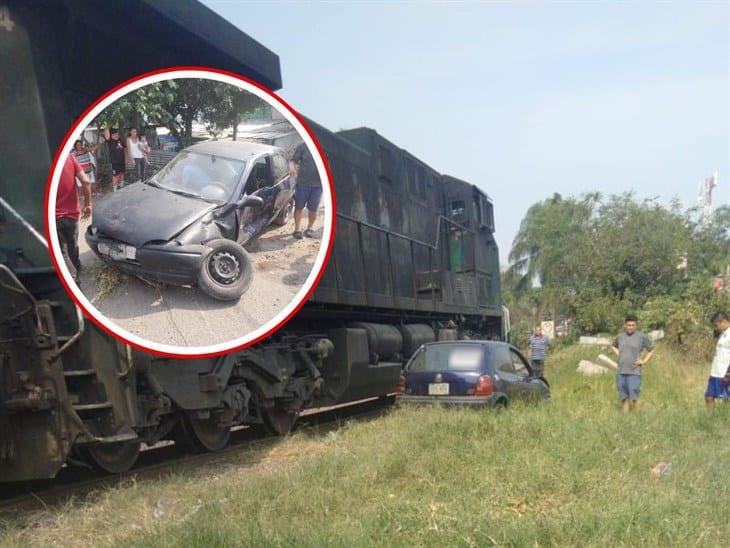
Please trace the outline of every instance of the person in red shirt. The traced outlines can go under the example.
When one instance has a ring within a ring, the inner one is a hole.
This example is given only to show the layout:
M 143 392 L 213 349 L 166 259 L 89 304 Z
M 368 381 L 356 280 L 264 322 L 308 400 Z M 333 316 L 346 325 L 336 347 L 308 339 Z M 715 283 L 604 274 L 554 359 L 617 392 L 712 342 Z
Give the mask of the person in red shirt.
M 69 154 L 66 159 L 63 167 L 57 191 L 56 204 L 56 230 L 63 257 L 77 284 L 79 283 L 79 274 L 81 267 L 79 258 L 78 235 L 78 222 L 80 218 L 88 218 L 92 212 L 91 197 L 91 187 L 90 182 L 81 166 L 73 155 Z M 84 198 L 84 207 L 81 211 L 76 184 L 76 177 L 82 184 L 82 190 Z

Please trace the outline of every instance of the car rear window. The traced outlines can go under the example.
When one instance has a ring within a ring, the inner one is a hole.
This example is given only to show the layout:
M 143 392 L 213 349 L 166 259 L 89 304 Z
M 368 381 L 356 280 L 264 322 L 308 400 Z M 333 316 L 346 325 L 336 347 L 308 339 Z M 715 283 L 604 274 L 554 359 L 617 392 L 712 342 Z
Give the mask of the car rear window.
M 481 366 L 483 355 L 483 349 L 481 345 L 473 344 L 443 344 L 423 346 L 412 358 L 408 366 L 408 372 L 425 372 L 451 370 L 460 371 L 475 371 Z

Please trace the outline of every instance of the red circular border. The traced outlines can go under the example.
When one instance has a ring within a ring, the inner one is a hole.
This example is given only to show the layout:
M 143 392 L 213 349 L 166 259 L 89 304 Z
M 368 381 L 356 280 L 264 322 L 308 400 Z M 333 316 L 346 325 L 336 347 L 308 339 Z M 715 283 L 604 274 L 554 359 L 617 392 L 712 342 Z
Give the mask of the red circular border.
M 193 359 L 215 357 L 230 354 L 253 345 L 270 336 L 282 327 L 299 311 L 315 290 L 325 271 L 333 248 L 336 224 L 336 201 L 333 180 L 329 164 L 318 140 L 304 119 L 283 99 L 272 91 L 251 79 L 227 70 L 202 66 L 174 66 L 145 73 L 131 78 L 109 90 L 93 102 L 76 120 L 64 136 L 57 149 L 47 177 L 44 201 L 45 225 L 49 254 L 63 286 L 73 301 L 97 327 L 111 336 L 141 351 L 159 356 L 174 358 Z M 332 225 L 324 261 L 312 286 L 304 298 L 291 313 L 268 331 L 253 340 L 233 348 L 216 352 L 197 354 L 179 354 L 151 349 L 133 342 L 114 332 L 95 318 L 77 298 L 62 273 L 55 252 L 51 243 L 49 217 L 48 213 L 51 182 L 53 174 L 64 150 L 62 148 L 65 142 L 78 131 L 78 126 L 83 118 L 102 101 L 115 92 L 137 81 L 151 76 L 193 70 L 216 73 L 243 81 L 261 90 L 287 109 L 302 125 L 314 144 L 322 160 L 329 181 L 332 212 Z

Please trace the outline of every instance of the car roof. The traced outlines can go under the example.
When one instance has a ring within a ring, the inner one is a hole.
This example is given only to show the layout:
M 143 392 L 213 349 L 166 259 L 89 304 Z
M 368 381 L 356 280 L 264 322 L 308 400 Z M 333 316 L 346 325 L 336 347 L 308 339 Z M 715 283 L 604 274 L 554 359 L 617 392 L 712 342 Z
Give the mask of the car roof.
M 283 152 L 282 148 L 264 144 L 246 141 L 206 141 L 188 147 L 184 150 L 219 156 L 232 159 L 245 160 L 264 153 Z
M 456 343 L 463 344 L 477 344 L 485 346 L 512 346 L 508 343 L 503 341 L 479 340 L 468 339 L 466 340 L 454 340 L 436 341 L 432 342 L 424 343 L 424 346 L 431 346 Z

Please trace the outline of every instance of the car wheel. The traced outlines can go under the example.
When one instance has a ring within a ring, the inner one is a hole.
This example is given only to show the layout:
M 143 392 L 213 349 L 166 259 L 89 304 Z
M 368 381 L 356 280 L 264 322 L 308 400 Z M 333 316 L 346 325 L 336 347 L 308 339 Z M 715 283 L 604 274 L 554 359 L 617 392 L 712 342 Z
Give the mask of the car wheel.
M 286 204 L 278 215 L 272 220 L 272 224 L 280 226 L 287 224 L 292 217 L 292 215 L 294 208 L 294 200 L 292 199 Z
M 494 412 L 498 414 L 500 414 L 504 412 L 507 408 L 508 407 L 508 403 L 506 399 L 502 398 L 495 403 L 494 408 Z
M 244 248 L 234 241 L 219 239 L 206 244 L 212 250 L 205 256 L 198 279 L 199 286 L 206 294 L 215 299 L 224 301 L 237 300 L 249 288 L 253 275 L 253 267 L 250 257 Z

